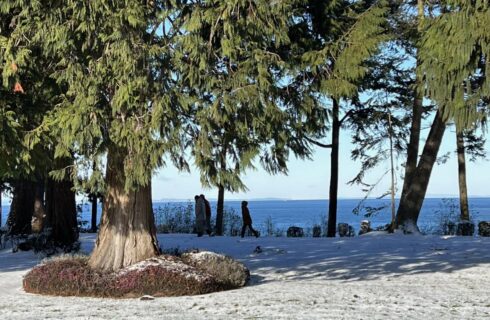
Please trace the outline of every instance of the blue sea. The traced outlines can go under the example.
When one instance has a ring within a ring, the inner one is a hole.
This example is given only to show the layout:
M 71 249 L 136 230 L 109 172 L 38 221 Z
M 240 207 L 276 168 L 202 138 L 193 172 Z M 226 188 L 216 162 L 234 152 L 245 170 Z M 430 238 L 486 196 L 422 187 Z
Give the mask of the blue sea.
M 328 211 L 328 200 L 259 200 L 255 201 L 251 200 L 249 206 L 255 228 L 263 230 L 267 220 L 271 220 L 276 228 L 285 230 L 291 225 L 308 228 L 316 224 L 324 225 Z M 385 207 L 367 219 L 362 213 L 356 214 L 352 211 L 360 205 L 361 199 L 339 199 L 337 222 L 346 222 L 358 230 L 361 220 L 368 219 L 373 227 L 389 223 L 391 219 L 390 201 L 386 199 L 368 199 L 363 202 L 363 207 Z M 459 215 L 458 199 L 427 198 L 424 203 L 418 222 L 419 227 L 426 229 L 438 226 L 441 215 L 446 215 L 452 212 L 455 217 Z M 472 220 L 476 222 L 484 220 L 490 221 L 490 198 L 469 198 Z M 225 208 L 232 209 L 238 214 L 240 214 L 241 201 L 225 201 Z M 165 206 L 186 205 L 191 202 L 154 202 L 153 207 Z M 84 204 L 81 219 L 90 222 L 90 204 Z M 2 206 L 2 226 L 5 224 L 9 210 L 9 206 Z M 216 202 L 210 200 L 214 216 L 216 208 Z M 98 209 L 100 218 L 101 209 L 99 205 Z

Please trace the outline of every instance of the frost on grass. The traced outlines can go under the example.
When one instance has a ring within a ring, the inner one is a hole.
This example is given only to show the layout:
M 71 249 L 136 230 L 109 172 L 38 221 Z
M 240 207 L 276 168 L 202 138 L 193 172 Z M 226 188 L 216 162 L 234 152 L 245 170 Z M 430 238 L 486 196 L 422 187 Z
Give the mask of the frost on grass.
M 82 296 L 128 298 L 150 295 L 156 297 L 204 294 L 243 286 L 247 280 L 238 281 L 238 275 L 249 271 L 242 264 L 235 262 L 232 258 L 210 253 L 214 264 L 207 267 L 202 266 L 202 263 L 186 263 L 195 261 L 191 258 L 183 259 L 175 256 L 163 255 L 145 260 L 116 272 L 104 272 L 91 269 L 87 263 L 89 259 L 85 256 L 65 256 L 43 261 L 40 265 L 36 266 L 24 277 L 23 285 L 26 292 L 49 295 L 70 296 Z M 222 266 L 217 271 L 227 270 L 229 276 L 223 278 L 211 269 L 217 266 Z M 234 268 L 239 271 L 231 270 Z

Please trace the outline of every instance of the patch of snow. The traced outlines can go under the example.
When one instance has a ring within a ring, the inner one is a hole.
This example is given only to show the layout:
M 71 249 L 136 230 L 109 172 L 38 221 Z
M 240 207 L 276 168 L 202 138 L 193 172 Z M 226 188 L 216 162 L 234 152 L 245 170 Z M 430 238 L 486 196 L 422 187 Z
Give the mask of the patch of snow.
M 118 271 L 117 276 L 120 276 L 133 271 L 143 271 L 149 267 L 158 267 L 169 271 L 177 273 L 184 274 L 186 279 L 194 279 L 197 281 L 202 281 L 206 280 L 209 276 L 205 275 L 194 268 L 183 263 L 183 262 L 162 256 L 161 256 L 148 259 L 132 265 Z
M 265 237 L 258 238 L 204 237 L 198 238 L 194 235 L 165 234 L 157 236 L 164 249 L 179 247 L 183 249 L 198 248 L 205 251 L 219 252 L 237 259 L 250 269 L 252 277 L 249 285 L 240 289 L 196 296 L 157 298 L 151 301 L 88 298 L 39 296 L 25 293 L 21 288 L 23 275 L 40 261 L 32 252 L 12 253 L 10 249 L 0 250 L 0 319 L 38 319 L 42 318 L 65 319 L 161 319 L 238 319 L 249 318 L 282 319 L 484 319 L 490 319 L 490 292 L 487 287 L 490 280 L 490 238 L 467 237 L 411 236 L 377 233 L 370 236 L 347 238 L 287 238 Z M 95 235 L 81 234 L 82 249 L 89 254 L 93 247 Z M 270 254 L 253 254 L 254 249 L 258 246 Z

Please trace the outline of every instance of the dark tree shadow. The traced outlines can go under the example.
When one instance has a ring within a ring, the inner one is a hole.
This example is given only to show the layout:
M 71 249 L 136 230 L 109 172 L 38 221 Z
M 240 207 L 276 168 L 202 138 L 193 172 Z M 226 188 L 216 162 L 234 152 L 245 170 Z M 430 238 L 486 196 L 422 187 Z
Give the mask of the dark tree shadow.
M 445 239 L 437 237 L 401 236 L 387 236 L 362 242 L 363 237 L 328 241 L 303 241 L 303 239 L 286 239 L 282 244 L 272 247 L 263 246 L 262 253 L 254 254 L 241 259 L 253 272 L 278 274 L 278 278 L 287 280 L 308 279 L 319 279 L 348 281 L 367 280 L 374 280 L 384 277 L 395 277 L 406 275 L 441 272 L 448 273 L 480 265 L 490 264 L 489 239 L 479 239 L 460 237 L 456 237 Z

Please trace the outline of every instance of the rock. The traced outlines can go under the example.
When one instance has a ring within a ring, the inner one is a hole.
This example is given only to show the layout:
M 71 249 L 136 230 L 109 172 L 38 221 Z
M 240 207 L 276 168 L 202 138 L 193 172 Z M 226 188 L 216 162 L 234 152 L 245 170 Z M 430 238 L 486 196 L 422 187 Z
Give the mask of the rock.
M 455 233 L 459 236 L 473 236 L 475 227 L 474 223 L 473 223 L 469 221 L 464 221 L 460 223 L 458 223 L 457 228 L 457 233 Z
M 488 221 L 480 221 L 478 225 L 478 232 L 479 236 L 484 237 L 490 237 L 490 222 Z
M 443 225 L 444 233 L 444 235 L 456 235 L 457 231 L 457 227 L 456 223 L 452 221 L 448 221 L 447 223 Z
M 20 250 L 21 251 L 29 251 L 33 249 L 32 244 L 30 242 L 26 241 L 27 242 L 22 242 L 17 245 L 15 253 L 16 252 Z
M 303 237 L 304 235 L 304 233 L 303 228 L 294 226 L 292 226 L 287 229 L 287 237 Z
M 220 283 L 224 286 L 230 288 L 236 288 L 245 286 L 250 279 L 250 272 L 246 266 L 230 257 L 212 252 L 206 251 L 201 252 L 193 253 L 184 253 L 181 258 L 185 263 L 211 275 Z
M 376 228 L 370 230 L 370 232 L 373 231 L 390 231 L 391 225 L 392 224 L 384 224 L 386 225 L 382 225 L 375 227 Z
M 139 300 L 144 301 L 150 301 L 156 299 L 153 296 L 149 295 L 145 295 L 139 298 L 141 299 Z
M 346 223 L 339 223 L 338 226 L 338 232 L 340 237 L 351 237 L 355 235 L 355 231 L 353 227 Z
M 312 235 L 314 238 L 319 237 L 321 237 L 321 226 L 317 225 L 315 225 L 312 230 Z
M 360 224 L 359 236 L 360 235 L 365 234 L 372 231 L 371 225 L 369 220 L 362 220 Z

